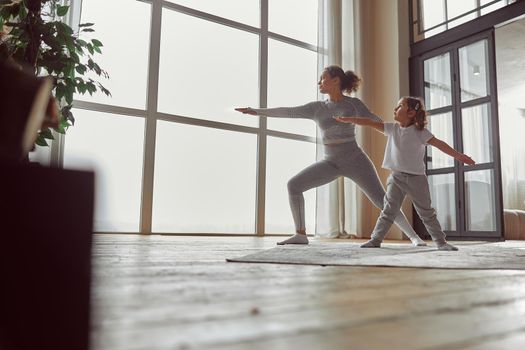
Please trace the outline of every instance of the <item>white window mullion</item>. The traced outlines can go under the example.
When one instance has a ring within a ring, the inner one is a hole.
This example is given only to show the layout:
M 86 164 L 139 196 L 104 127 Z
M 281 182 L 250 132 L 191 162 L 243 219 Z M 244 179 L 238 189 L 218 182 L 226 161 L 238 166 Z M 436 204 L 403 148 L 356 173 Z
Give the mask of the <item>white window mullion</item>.
M 266 173 L 267 129 L 267 122 L 266 118 L 259 118 L 259 126 L 260 132 L 258 136 L 257 161 L 257 171 L 256 220 L 256 234 L 261 237 L 265 232 L 265 216 L 266 184 Z M 259 105 L 260 108 L 267 108 L 268 53 L 268 0 L 261 0 L 261 20 L 259 70 L 259 94 L 260 98 Z
M 157 1 L 152 1 L 152 9 L 150 43 L 150 51 L 148 73 L 147 115 L 146 119 L 144 153 L 144 162 L 141 205 L 140 234 L 150 234 L 152 225 L 153 194 L 155 156 L 156 129 L 157 121 L 157 105 L 159 73 L 160 46 L 161 34 L 162 10 L 162 4 Z

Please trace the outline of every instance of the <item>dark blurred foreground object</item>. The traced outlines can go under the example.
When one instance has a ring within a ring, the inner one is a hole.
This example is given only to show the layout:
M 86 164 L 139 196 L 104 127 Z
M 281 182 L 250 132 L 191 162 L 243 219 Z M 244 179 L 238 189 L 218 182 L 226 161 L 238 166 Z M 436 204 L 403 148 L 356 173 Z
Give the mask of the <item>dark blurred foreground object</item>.
M 24 165 L 0 165 L 0 350 L 64 349 L 73 350 L 88 350 L 89 344 L 91 245 L 92 236 L 94 179 L 93 173 Z
M 0 130 L 0 163 L 17 163 L 22 161 L 26 158 L 27 154 L 33 147 L 39 130 L 44 127 L 58 125 L 58 108 L 51 94 L 52 84 L 52 79 L 48 77 L 42 77 L 38 78 L 16 66 L 5 62 L 0 62 L 0 121 L 2 126 Z

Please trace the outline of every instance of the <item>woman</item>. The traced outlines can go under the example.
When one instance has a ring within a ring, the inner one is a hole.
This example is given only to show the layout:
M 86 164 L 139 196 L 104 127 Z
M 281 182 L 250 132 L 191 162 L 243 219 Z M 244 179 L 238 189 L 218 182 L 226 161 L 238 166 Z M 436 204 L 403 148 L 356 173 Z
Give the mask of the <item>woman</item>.
M 284 108 L 254 109 L 249 107 L 235 109 L 241 113 L 271 117 L 312 119 L 316 122 L 321 132 L 325 155 L 323 159 L 309 166 L 289 180 L 288 185 L 289 199 L 296 230 L 296 234 L 286 240 L 276 243 L 280 245 L 289 244 L 308 244 L 305 227 L 304 192 L 312 188 L 321 186 L 330 182 L 340 176 L 344 176 L 354 181 L 378 209 L 382 209 L 385 192 L 372 162 L 356 143 L 354 124 L 346 124 L 337 122 L 333 116 L 350 115 L 363 117 L 378 121 L 383 121 L 372 113 L 368 109 L 359 99 L 343 95 L 357 91 L 361 80 L 353 71 L 344 72 L 339 66 L 328 66 L 323 72 L 318 83 L 320 92 L 329 96 L 328 100 L 311 102 L 300 107 Z M 401 212 L 395 217 L 395 222 L 410 239 L 414 245 L 427 245 L 417 235 Z

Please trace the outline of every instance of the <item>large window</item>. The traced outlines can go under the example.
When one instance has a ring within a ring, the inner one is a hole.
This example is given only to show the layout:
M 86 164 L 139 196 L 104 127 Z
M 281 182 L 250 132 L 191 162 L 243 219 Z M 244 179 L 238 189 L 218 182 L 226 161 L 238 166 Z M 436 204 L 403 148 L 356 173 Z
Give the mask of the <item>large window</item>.
M 75 103 L 76 124 L 66 135 L 63 158 L 65 167 L 96 170 L 96 231 L 111 232 L 233 234 L 292 233 L 294 229 L 288 202 L 286 183 L 290 177 L 316 160 L 315 125 L 312 121 L 262 118 L 239 114 L 232 108 L 245 106 L 260 107 L 294 106 L 317 100 L 318 0 L 174 0 L 168 1 L 146 0 L 83 0 L 80 23 L 95 22 L 93 37 L 103 41 L 103 54 L 96 60 L 110 75 L 110 81 L 104 82 L 114 97 L 81 95 Z M 306 194 L 308 204 L 306 222 L 312 234 L 315 226 L 315 190 Z M 119 14 L 105 17 L 100 14 L 108 13 Z

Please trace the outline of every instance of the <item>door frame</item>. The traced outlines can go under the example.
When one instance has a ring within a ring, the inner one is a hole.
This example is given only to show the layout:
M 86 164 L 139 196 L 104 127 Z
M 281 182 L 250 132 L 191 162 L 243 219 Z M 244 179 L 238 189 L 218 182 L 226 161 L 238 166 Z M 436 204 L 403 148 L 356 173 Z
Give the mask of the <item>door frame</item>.
M 411 95 L 424 96 L 424 60 L 446 53 L 450 55 L 451 72 L 452 106 L 434 109 L 434 113 L 446 112 L 452 112 L 454 145 L 450 145 L 463 153 L 462 110 L 467 107 L 479 105 L 485 103 L 490 103 L 491 132 L 493 151 L 491 163 L 477 164 L 466 168 L 461 164 L 454 162 L 453 172 L 452 167 L 427 170 L 427 174 L 432 175 L 453 173 L 455 180 L 455 202 L 457 206 L 456 215 L 456 231 L 446 231 L 448 238 L 471 239 L 480 239 L 501 240 L 503 236 L 503 210 L 499 132 L 499 124 L 497 94 L 494 28 L 489 29 L 410 58 L 411 86 L 410 85 Z M 466 226 L 466 216 L 465 207 L 466 203 L 464 173 L 485 169 L 494 169 L 494 175 L 493 179 L 495 214 L 495 231 L 467 231 Z M 458 49 L 481 40 L 487 40 L 487 65 L 489 82 L 487 96 L 461 103 L 459 60 Z M 413 209 L 414 225 L 416 231 L 428 234 L 417 213 Z

